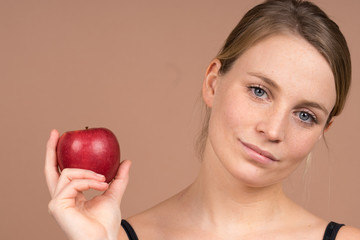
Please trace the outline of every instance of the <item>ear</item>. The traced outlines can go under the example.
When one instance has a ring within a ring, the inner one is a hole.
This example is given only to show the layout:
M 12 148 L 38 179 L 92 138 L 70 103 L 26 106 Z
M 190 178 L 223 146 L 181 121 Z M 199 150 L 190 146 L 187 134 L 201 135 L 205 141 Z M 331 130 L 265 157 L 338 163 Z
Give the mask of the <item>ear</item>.
M 217 85 L 219 81 L 219 71 L 221 66 L 221 62 L 217 59 L 214 59 L 209 65 L 206 72 L 204 81 L 203 82 L 202 93 L 203 99 L 206 105 L 210 108 L 212 107 Z

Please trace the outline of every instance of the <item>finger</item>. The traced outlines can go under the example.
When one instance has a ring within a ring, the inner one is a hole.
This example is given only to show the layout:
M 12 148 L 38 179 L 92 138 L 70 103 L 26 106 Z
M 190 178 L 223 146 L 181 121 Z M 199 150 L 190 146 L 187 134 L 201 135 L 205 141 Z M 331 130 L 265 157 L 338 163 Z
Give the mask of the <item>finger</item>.
M 62 189 L 72 181 L 74 180 L 81 179 L 95 180 L 100 182 L 104 182 L 106 178 L 102 175 L 94 172 L 90 170 L 81 169 L 73 168 L 67 168 L 62 171 L 62 172 L 57 184 L 54 194 L 57 195 L 61 190 Z
M 59 200 L 66 199 L 74 201 L 78 194 L 84 191 L 90 190 L 91 189 L 99 191 L 105 191 L 108 187 L 108 183 L 107 183 L 103 181 L 98 181 L 91 179 L 77 179 L 72 181 L 67 185 L 57 194 L 54 196 Z
M 119 204 L 121 203 L 121 200 L 127 186 L 129 177 L 129 173 L 131 165 L 131 161 L 129 160 L 124 160 L 120 165 L 117 174 L 107 190 L 104 194 L 104 195 L 112 198 Z
M 56 157 L 56 147 L 58 140 L 59 136 L 59 132 L 55 129 L 53 131 L 52 129 L 47 145 L 45 163 L 45 165 L 44 170 L 47 184 L 51 195 L 53 196 L 53 194 L 59 178 L 59 174 Z

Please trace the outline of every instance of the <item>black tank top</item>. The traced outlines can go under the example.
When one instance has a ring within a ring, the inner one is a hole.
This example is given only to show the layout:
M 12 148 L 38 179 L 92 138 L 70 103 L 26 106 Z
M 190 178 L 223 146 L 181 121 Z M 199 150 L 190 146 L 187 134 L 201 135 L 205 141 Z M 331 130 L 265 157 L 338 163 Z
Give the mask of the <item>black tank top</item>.
M 124 219 L 121 221 L 121 225 L 125 231 L 129 239 L 130 240 L 138 240 L 138 238 L 134 230 L 130 224 L 125 220 Z
M 338 232 L 341 227 L 345 225 L 343 224 L 339 224 L 334 222 L 330 222 L 327 226 L 327 227 L 324 234 L 323 240 L 335 240 Z M 123 219 L 121 223 L 121 224 L 125 231 L 129 239 L 130 240 L 138 240 L 138 238 L 134 230 L 130 224 L 127 221 Z

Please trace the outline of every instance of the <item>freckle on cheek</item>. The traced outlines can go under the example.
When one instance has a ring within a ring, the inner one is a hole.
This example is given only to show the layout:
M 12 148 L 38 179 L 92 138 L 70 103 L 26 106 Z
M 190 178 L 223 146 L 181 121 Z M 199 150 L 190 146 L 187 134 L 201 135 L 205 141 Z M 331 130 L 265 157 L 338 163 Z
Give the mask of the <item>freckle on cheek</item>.
M 226 111 L 224 117 L 225 115 L 226 124 L 231 127 L 233 127 L 238 120 L 239 122 L 239 118 L 241 118 L 241 117 L 240 115 L 233 111 L 228 111 L 227 113 Z

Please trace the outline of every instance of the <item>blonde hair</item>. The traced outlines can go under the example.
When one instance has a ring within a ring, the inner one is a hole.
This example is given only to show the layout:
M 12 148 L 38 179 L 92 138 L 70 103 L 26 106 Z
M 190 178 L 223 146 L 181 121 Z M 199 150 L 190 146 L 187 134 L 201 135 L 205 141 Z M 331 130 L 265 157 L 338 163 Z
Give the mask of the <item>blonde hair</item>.
M 349 50 L 346 41 L 337 24 L 330 19 L 321 9 L 309 1 L 295 0 L 269 0 L 249 10 L 229 35 L 220 51 L 215 58 L 220 60 L 221 63 L 220 74 L 226 74 L 231 68 L 234 62 L 248 49 L 257 42 L 271 35 L 282 33 L 288 33 L 300 36 L 306 40 L 322 54 L 329 64 L 334 75 L 336 91 L 336 102 L 329 116 L 325 127 L 329 125 L 332 118 L 340 114 L 346 101 L 351 81 L 351 62 Z M 202 159 L 208 133 L 209 120 L 212 110 L 205 106 L 205 114 L 203 118 L 203 125 L 197 140 L 196 145 L 197 151 L 200 159 Z

